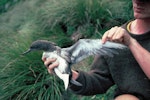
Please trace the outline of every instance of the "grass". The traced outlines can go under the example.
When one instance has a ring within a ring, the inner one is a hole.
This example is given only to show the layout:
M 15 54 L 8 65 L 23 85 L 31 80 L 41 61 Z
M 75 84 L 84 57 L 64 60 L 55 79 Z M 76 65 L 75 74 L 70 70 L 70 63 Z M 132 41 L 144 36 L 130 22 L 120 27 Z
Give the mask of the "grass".
M 96 95 L 88 97 L 80 96 L 75 95 L 69 92 L 64 91 L 64 87 L 62 81 L 55 76 L 49 75 L 41 59 L 42 52 L 34 52 L 29 54 L 25 56 L 19 55 L 29 48 L 32 41 L 39 39 L 44 39 L 56 42 L 59 46 L 64 47 L 70 46 L 73 42 L 70 38 L 73 33 L 77 31 L 83 34 L 85 38 L 100 38 L 101 36 L 106 30 L 115 25 L 120 25 L 132 17 L 132 12 L 129 12 L 129 9 L 125 9 L 130 6 L 130 3 L 125 5 L 126 2 L 117 0 L 110 3 L 110 0 L 95 0 L 97 1 L 89 0 L 41 0 L 27 0 L 25 1 L 21 0 L 17 4 L 5 13 L 0 14 L 0 48 L 0 64 L 1 71 L 0 72 L 0 100 L 61 100 L 62 96 L 63 98 L 67 97 L 71 100 L 87 100 L 107 100 L 112 97 L 114 88 L 111 88 L 106 94 L 100 95 Z M 72 67 L 76 69 L 82 68 L 79 70 L 89 71 L 89 66 L 94 58 L 91 57 Z M 119 11 L 117 7 L 120 7 Z

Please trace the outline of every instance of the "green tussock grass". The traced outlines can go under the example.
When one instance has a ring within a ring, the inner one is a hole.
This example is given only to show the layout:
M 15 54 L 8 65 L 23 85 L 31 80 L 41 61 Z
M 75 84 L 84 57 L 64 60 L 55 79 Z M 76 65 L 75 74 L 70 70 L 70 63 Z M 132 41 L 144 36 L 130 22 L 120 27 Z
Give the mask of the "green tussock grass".
M 35 40 L 40 39 L 44 39 L 55 42 L 62 47 L 66 47 L 74 44 L 70 37 L 74 32 L 80 32 L 86 38 L 100 38 L 105 31 L 113 26 L 122 24 L 126 21 L 132 18 L 131 6 L 131 2 L 120 0 L 113 1 L 107 0 L 53 0 L 19 0 L 16 4 L 11 7 L 7 12 L 0 14 L 0 64 L 0 100 L 61 100 L 62 98 L 65 100 L 69 99 L 70 100 L 109 100 L 109 98 L 112 98 L 114 88 L 111 88 L 106 94 L 100 95 L 96 95 L 88 97 L 74 95 L 73 93 L 64 90 L 63 82 L 55 76 L 48 73 L 46 68 L 41 60 L 42 52 L 33 52 L 24 56 L 20 54 L 28 49 L 31 43 Z M 93 61 L 93 57 L 89 57 L 89 58 L 78 64 L 73 67 L 74 69 L 78 69 L 86 71 L 90 71 L 90 65 Z M 0 1 L 0 4 L 7 4 L 4 2 Z

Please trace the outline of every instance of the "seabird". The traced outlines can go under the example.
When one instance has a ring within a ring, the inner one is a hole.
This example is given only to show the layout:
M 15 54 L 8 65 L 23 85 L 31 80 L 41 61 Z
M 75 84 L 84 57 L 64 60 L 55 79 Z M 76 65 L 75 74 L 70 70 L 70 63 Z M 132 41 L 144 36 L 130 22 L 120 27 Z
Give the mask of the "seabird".
M 103 44 L 101 39 L 81 39 L 71 46 L 66 48 L 62 48 L 58 46 L 53 42 L 52 42 L 45 40 L 37 40 L 32 43 L 29 49 L 25 52 L 22 54 L 26 54 L 30 52 L 31 51 L 38 50 L 42 50 L 43 52 L 43 57 L 50 58 L 57 58 L 57 61 L 60 63 L 58 67 L 53 69 L 55 70 L 54 71 L 59 78 L 63 80 L 65 87 L 65 91 L 68 87 L 69 83 L 70 82 L 79 86 L 83 86 L 80 83 L 72 79 L 71 78 L 72 74 L 71 69 L 71 65 L 79 62 L 91 55 L 106 55 L 111 57 L 115 54 L 119 54 L 117 50 L 120 49 L 124 49 L 128 47 L 124 45 L 119 43 L 116 43 L 108 41 L 104 44 Z

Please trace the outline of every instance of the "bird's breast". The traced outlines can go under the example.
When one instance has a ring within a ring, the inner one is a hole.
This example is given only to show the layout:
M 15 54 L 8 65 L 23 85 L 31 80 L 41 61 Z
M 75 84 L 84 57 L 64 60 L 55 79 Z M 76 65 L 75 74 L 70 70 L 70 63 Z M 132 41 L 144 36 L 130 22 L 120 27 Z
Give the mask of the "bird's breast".
M 50 58 L 56 58 L 57 60 L 55 61 L 59 62 L 59 66 L 57 67 L 58 69 L 62 74 L 67 73 L 69 72 L 67 72 L 68 70 L 68 65 L 67 61 L 55 52 L 43 52 L 43 57 Z

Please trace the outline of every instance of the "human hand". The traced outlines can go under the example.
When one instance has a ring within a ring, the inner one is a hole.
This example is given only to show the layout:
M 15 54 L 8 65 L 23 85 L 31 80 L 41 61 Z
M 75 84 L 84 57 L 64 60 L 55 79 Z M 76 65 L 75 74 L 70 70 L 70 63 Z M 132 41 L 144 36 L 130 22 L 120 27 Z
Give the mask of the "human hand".
M 46 67 L 49 73 L 52 74 L 54 73 L 54 68 L 57 68 L 59 66 L 59 62 L 55 61 L 58 59 L 54 58 L 50 58 L 42 57 L 42 62 L 43 60 L 44 64 Z
M 109 30 L 105 32 L 102 38 L 102 42 L 105 43 L 107 41 L 111 41 L 121 43 L 128 46 L 131 44 L 132 40 L 134 40 L 127 32 L 126 30 L 121 27 L 116 26 L 114 27 Z
M 52 74 L 54 73 L 54 68 L 57 68 L 59 65 L 59 63 L 56 58 L 47 58 L 44 56 L 42 56 L 42 61 L 43 61 L 45 66 L 46 66 L 49 73 Z M 76 80 L 78 76 L 78 72 L 77 72 L 73 70 L 71 70 L 72 72 L 72 79 Z

